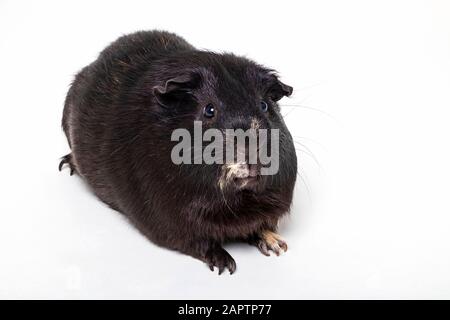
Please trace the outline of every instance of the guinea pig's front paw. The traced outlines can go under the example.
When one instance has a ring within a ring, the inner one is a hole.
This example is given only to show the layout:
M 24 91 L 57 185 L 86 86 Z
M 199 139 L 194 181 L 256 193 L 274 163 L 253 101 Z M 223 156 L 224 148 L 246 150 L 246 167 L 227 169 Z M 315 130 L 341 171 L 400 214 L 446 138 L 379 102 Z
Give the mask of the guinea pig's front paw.
M 219 275 L 222 274 L 226 267 L 232 275 L 236 269 L 236 264 L 234 260 L 230 254 L 224 249 L 220 245 L 216 245 L 211 247 L 206 251 L 205 260 L 209 267 L 211 271 L 214 271 L 214 267 L 217 267 L 219 271 Z
M 270 256 L 269 250 L 273 251 L 278 257 L 282 251 L 286 252 L 288 248 L 287 244 L 277 233 L 267 230 L 266 230 L 257 235 L 257 239 L 253 242 L 263 254 L 267 256 Z

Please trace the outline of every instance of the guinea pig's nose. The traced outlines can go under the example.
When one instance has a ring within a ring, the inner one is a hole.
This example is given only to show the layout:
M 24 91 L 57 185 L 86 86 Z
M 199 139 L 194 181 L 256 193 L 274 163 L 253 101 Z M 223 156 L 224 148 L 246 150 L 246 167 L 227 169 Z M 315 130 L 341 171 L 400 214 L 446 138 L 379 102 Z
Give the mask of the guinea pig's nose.
M 248 167 L 248 173 L 249 177 L 257 177 L 259 174 L 259 166 L 256 164 L 249 164 Z

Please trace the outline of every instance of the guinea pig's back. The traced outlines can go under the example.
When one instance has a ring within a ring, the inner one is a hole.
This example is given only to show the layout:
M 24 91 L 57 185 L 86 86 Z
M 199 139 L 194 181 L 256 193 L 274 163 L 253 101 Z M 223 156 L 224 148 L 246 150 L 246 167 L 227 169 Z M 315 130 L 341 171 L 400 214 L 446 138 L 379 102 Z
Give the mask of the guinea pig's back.
M 115 208 L 119 206 L 113 202 L 118 198 L 115 194 L 114 185 L 111 179 L 111 173 L 118 170 L 112 166 L 111 158 L 121 147 L 121 142 L 117 139 L 115 131 L 120 114 L 120 97 L 130 89 L 146 69 L 153 59 L 160 56 L 183 51 L 195 50 L 196 49 L 180 37 L 170 33 L 161 31 L 143 31 L 121 37 L 102 51 L 96 61 L 85 67 L 76 75 L 67 95 L 63 113 L 62 126 L 72 151 L 71 156 L 71 164 L 79 175 L 83 176 L 102 200 Z
M 123 57 L 144 56 L 148 58 L 154 56 L 158 56 L 183 51 L 195 50 L 195 48 L 184 39 L 176 34 L 164 31 L 140 31 L 120 37 L 101 52 L 100 57 L 105 57 L 113 59 L 120 59 Z
M 119 38 L 102 51 L 96 61 L 85 67 L 76 75 L 67 95 L 63 114 L 62 125 L 71 147 L 71 134 L 70 125 L 77 121 L 72 114 L 77 113 L 89 113 L 84 108 L 94 108 L 99 109 L 105 106 L 109 108 L 113 99 L 119 95 L 123 89 L 124 79 L 130 79 L 130 73 L 138 73 L 146 68 L 146 64 L 158 56 L 162 56 L 184 51 L 197 50 L 182 38 L 172 33 L 164 31 L 140 31 Z M 89 102 L 95 100 L 94 106 Z M 90 119 L 82 119 L 86 121 Z

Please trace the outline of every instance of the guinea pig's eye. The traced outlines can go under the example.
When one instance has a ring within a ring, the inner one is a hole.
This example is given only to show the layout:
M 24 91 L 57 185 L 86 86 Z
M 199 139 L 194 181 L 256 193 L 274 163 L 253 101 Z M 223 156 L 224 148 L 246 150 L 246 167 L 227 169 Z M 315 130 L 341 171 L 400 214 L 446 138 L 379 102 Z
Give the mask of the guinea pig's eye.
M 268 105 L 265 101 L 261 101 L 260 103 L 260 107 L 262 112 L 267 112 L 268 110 Z
M 207 104 L 209 105 L 206 105 L 204 109 L 203 114 L 205 117 L 210 118 L 214 117 L 215 113 L 215 107 L 211 104 Z

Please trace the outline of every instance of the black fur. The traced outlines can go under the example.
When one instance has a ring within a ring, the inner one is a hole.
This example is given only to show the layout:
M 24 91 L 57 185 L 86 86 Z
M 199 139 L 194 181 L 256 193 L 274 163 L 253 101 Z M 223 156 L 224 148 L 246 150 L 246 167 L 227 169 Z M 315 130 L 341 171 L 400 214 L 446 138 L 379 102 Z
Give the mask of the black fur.
M 247 59 L 230 54 L 220 54 L 198 50 L 177 35 L 159 31 L 149 31 L 123 36 L 102 51 L 97 60 L 87 66 L 78 73 L 67 95 L 63 114 L 62 125 L 72 152 L 63 158 L 61 165 L 66 163 L 89 184 L 100 199 L 129 218 L 138 229 L 156 244 L 188 254 L 219 268 L 220 272 L 227 266 L 232 273 L 235 269 L 234 259 L 221 247 L 224 242 L 233 240 L 252 241 L 264 230 L 276 231 L 278 221 L 290 208 L 297 170 L 297 161 L 291 136 L 285 125 L 276 102 L 284 96 L 291 94 L 292 89 L 279 81 L 274 72 Z M 258 118 L 262 128 L 280 128 L 280 169 L 278 174 L 259 179 L 257 189 L 219 188 L 220 165 L 174 165 L 170 158 L 171 149 L 177 143 L 170 141 L 172 130 L 178 128 L 192 129 L 194 120 L 202 120 L 204 128 L 249 128 L 252 118 Z M 217 115 L 214 119 L 203 119 L 203 107 L 209 103 L 216 105 Z M 268 102 L 270 109 L 268 113 L 262 113 L 259 108 L 261 98 Z

